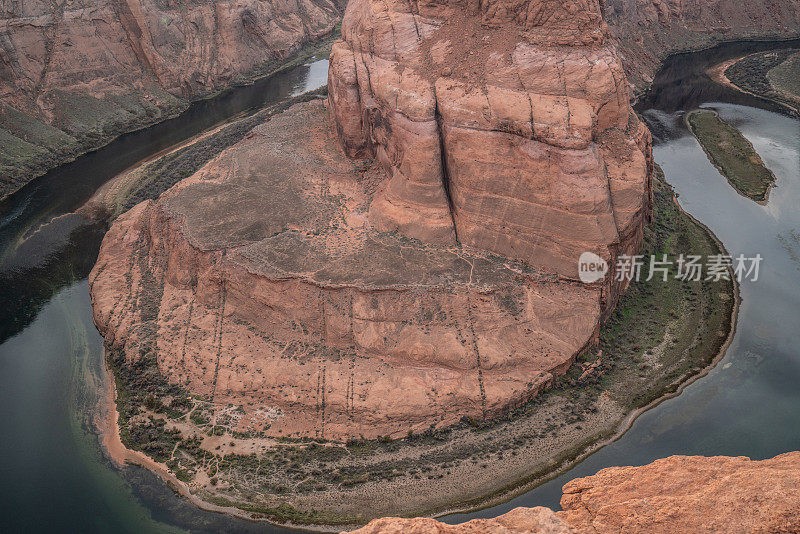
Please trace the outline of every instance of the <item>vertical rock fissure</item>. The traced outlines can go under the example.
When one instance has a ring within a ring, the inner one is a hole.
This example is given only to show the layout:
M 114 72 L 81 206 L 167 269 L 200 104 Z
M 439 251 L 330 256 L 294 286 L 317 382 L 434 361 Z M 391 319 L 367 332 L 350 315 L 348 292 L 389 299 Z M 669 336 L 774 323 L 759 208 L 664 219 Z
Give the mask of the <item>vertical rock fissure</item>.
M 132 299 L 138 299 L 138 287 L 134 292 L 133 285 L 133 275 L 135 264 L 138 260 L 137 255 L 140 251 L 139 244 L 142 236 L 138 236 L 136 241 L 129 254 L 127 263 L 128 267 L 125 276 L 127 284 L 127 289 L 124 295 L 116 301 L 109 315 L 108 322 L 110 334 L 106 339 L 106 345 L 110 347 L 114 345 L 120 328 L 125 318 Z M 115 318 L 116 320 L 116 325 L 112 325 Z M 135 298 L 134 293 L 137 295 Z M 135 300 L 133 301 L 135 306 Z
M 223 347 L 222 342 L 224 316 L 227 294 L 227 290 L 226 283 L 221 265 L 220 266 L 221 285 L 218 304 L 219 310 L 219 315 L 217 321 L 215 321 L 215 336 L 216 346 L 215 365 L 211 393 L 211 401 L 213 402 L 215 398 L 219 373 L 221 356 Z M 220 264 L 225 260 L 226 251 L 223 250 Z
M 439 110 L 438 99 L 434 90 L 435 119 L 437 127 L 437 133 L 439 140 L 440 153 L 442 176 L 442 184 L 451 218 L 452 226 L 456 244 L 460 243 L 455 218 L 455 209 L 451 191 L 451 187 L 450 174 L 447 161 L 444 133 L 442 121 L 443 120 Z
M 117 0 L 110 5 L 116 12 L 122 26 L 125 31 L 128 38 L 128 43 L 137 59 L 146 71 L 158 78 L 157 72 L 144 49 L 142 42 L 144 33 L 139 23 L 126 0 Z
M 362 134 L 362 139 L 367 139 L 366 135 L 364 117 L 364 108 L 362 104 L 360 91 L 358 87 L 358 68 L 355 53 L 353 53 L 353 66 L 356 79 L 356 87 L 357 109 L 362 110 L 359 114 L 359 130 Z M 336 124 L 337 131 L 339 129 L 341 139 L 341 132 L 342 128 L 337 119 Z M 369 143 L 366 140 L 365 145 Z
M 184 337 L 182 345 L 181 357 L 180 362 L 183 366 L 185 362 L 186 349 L 190 331 L 194 305 L 193 296 L 190 302 L 186 325 Z
M 485 387 L 483 379 L 482 367 L 480 353 L 477 341 L 477 337 L 475 332 L 471 301 L 469 294 L 467 294 L 467 301 L 466 299 L 467 308 L 468 326 L 470 331 L 472 343 L 476 359 L 476 366 L 478 374 L 478 380 L 481 402 L 482 416 L 485 421 L 486 417 L 486 398 Z
M 220 293 L 219 302 L 219 309 L 220 311 L 218 320 L 216 323 L 216 349 L 214 373 L 212 383 L 211 400 L 214 400 L 216 393 L 222 349 L 222 331 L 225 305 L 226 301 L 226 289 L 223 281 L 223 286 Z
M 354 300 L 353 293 L 350 291 L 349 300 L 349 310 L 350 326 L 349 331 L 350 337 L 350 341 L 353 345 L 353 355 L 349 367 L 349 371 L 348 388 L 346 396 L 346 409 L 349 421 L 353 421 L 354 403 L 355 379 L 355 367 L 357 352 L 355 344 L 354 321 L 353 313 L 354 305 Z
M 320 385 L 320 393 L 319 391 L 320 398 L 319 402 L 320 406 L 320 414 L 322 419 L 320 423 L 320 431 L 319 435 L 321 438 L 325 438 L 325 377 L 327 369 L 323 364 L 322 369 L 322 381 Z
M 413 21 L 417 38 L 417 42 L 421 42 L 421 36 L 418 23 L 416 17 L 419 13 L 418 7 L 417 5 L 415 11 L 415 6 L 413 0 L 408 0 L 409 12 L 410 12 L 412 21 Z

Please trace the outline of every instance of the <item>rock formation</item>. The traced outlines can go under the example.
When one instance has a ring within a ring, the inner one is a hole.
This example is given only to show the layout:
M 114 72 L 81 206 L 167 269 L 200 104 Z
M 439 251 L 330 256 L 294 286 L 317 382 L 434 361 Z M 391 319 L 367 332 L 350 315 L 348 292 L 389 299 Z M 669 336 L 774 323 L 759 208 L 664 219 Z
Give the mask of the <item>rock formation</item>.
M 720 42 L 747 39 L 758 39 L 800 37 L 800 3 L 794 0 L 756 0 L 745 2 L 730 0 L 604 0 L 603 5 L 604 17 L 620 45 L 620 54 L 628 77 L 637 92 L 645 91 L 661 61 L 669 54 L 688 50 L 705 48 Z
M 752 461 L 744 457 L 697 457 L 673 456 L 642 467 L 615 467 L 602 470 L 593 476 L 574 480 L 566 484 L 561 502 L 563 511 L 555 513 L 546 508 L 519 508 L 491 520 L 476 520 L 456 526 L 444 525 L 432 519 L 410 519 L 388 518 L 375 520 L 356 532 L 360 534 L 386 534 L 398 532 L 433 533 L 562 533 L 566 532 L 599 534 L 620 532 L 650 534 L 685 532 L 713 532 L 784 533 L 800 531 L 800 488 L 797 483 L 800 472 L 800 452 L 791 452 L 765 461 Z
M 689 532 L 800 532 L 800 487 L 797 483 L 800 472 L 800 452 L 791 452 L 763 461 L 752 461 L 745 457 L 698 457 L 674 456 L 656 461 L 643 467 L 616 467 L 602 470 L 593 476 L 574 480 L 565 485 L 561 503 L 564 511 L 557 514 L 576 529 L 598 533 L 627 531 L 652 533 Z
M 524 508 L 520 507 L 500 516 L 490 519 L 478 519 L 456 525 L 447 525 L 430 518 L 414 518 L 410 519 L 392 518 L 375 519 L 367 525 L 353 532 L 359 534 L 502 534 L 575 534 L 575 531 L 552 510 L 544 507 Z
M 380 230 L 396 230 L 427 242 L 465 245 L 519 260 L 569 278 L 577 275 L 576 257 L 588 250 L 608 259 L 637 248 L 648 211 L 649 133 L 630 111 L 624 73 L 606 34 L 597 2 L 559 2 L 555 1 L 497 2 L 479 6 L 457 1 L 416 4 L 354 0 L 348 6 L 342 26 L 343 40 L 333 46 L 329 76 L 331 113 L 348 156 L 375 156 L 387 173 L 369 213 L 373 226 Z
M 253 130 L 249 136 L 153 202 L 140 204 L 118 220 L 106 236 L 91 279 L 95 321 L 114 351 L 123 351 L 127 362 L 154 355 L 160 373 L 221 410 L 237 406 L 236 431 L 282 436 L 335 438 L 393 436 L 450 425 L 464 418 L 488 419 L 534 396 L 569 368 L 579 351 L 593 340 L 624 287 L 611 276 L 590 286 L 578 282 L 578 256 L 592 250 L 613 265 L 617 255 L 637 251 L 651 207 L 651 164 L 649 134 L 630 109 L 625 78 L 595 1 L 498 2 L 480 7 L 457 2 L 416 4 L 352 0 L 344 17 L 343 36 L 331 53 L 328 110 L 320 101 L 299 105 Z
M 340 19 L 341 11 L 335 0 L 239 0 L 186 2 L 139 0 L 48 2 L 28 0 L 5 2 L 0 7 L 0 148 L 0 197 L 31 177 L 32 172 L 11 176 L 13 171 L 35 166 L 37 160 L 52 160 L 51 151 L 62 153 L 91 148 L 128 129 L 155 121 L 177 108 L 179 101 L 223 86 L 273 60 L 283 59 L 306 43 L 331 32 Z

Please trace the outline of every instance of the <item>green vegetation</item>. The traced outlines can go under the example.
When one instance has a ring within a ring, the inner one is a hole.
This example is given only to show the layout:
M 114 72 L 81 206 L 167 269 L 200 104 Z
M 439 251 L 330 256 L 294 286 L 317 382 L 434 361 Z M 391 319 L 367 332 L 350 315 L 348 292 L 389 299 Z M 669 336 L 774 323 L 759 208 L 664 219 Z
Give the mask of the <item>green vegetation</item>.
M 602 327 L 598 346 L 582 355 L 579 361 L 593 361 L 597 348 L 610 358 L 601 360 L 600 372 L 584 379 L 631 409 L 644 406 L 667 393 L 674 391 L 687 378 L 708 365 L 719 352 L 730 332 L 732 311 L 735 304 L 733 282 L 729 280 L 709 281 L 683 281 L 675 279 L 676 267 L 672 265 L 666 283 L 658 275 L 649 281 L 641 280 L 630 285 L 610 317 Z M 674 192 L 664 180 L 661 170 L 657 169 L 654 185 L 654 206 L 653 223 L 646 229 L 643 247 L 645 259 L 653 255 L 660 259 L 664 253 L 673 260 L 680 255 L 699 255 L 704 258 L 725 253 L 707 230 L 682 211 L 673 199 Z M 567 392 L 580 385 L 580 366 L 576 366 L 558 382 Z
M 353 524 L 369 519 L 369 511 L 348 507 L 348 491 L 367 486 L 381 502 L 390 502 L 398 513 L 426 513 L 430 510 L 411 510 L 396 496 L 413 484 L 432 496 L 431 506 L 442 507 L 459 498 L 451 492 L 465 476 L 496 467 L 499 485 L 508 483 L 506 490 L 526 481 L 503 479 L 503 458 L 526 457 L 530 466 L 529 482 L 550 475 L 558 463 L 576 458 L 584 449 L 614 434 L 626 415 L 679 388 L 689 378 L 708 366 L 728 339 L 735 302 L 733 281 L 675 281 L 673 266 L 666 283 L 659 278 L 632 283 L 600 331 L 599 343 L 579 356 L 577 363 L 546 392 L 493 420 L 466 419 L 450 428 L 408 433 L 404 438 L 353 439 L 345 443 L 317 439 L 272 439 L 237 432 L 220 411 L 203 399 L 189 398 L 187 392 L 166 382 L 158 371 L 151 327 L 158 312 L 147 303 L 157 303 L 162 282 L 147 278 L 139 296 L 147 310 L 137 331 L 142 352 L 138 362 L 125 362 L 120 354 L 108 358 L 117 380 L 121 432 L 125 444 L 161 461 L 198 496 L 209 502 L 246 511 L 253 517 L 300 524 Z M 659 169 L 654 179 L 654 220 L 645 231 L 642 254 L 712 256 L 723 252 L 708 231 L 679 209 Z M 231 452 L 234 444 L 248 445 L 234 450 L 254 452 Z M 609 413 L 609 399 L 615 407 Z
M 99 99 L 88 95 L 64 91 L 56 91 L 49 95 L 54 108 L 59 111 L 57 119 L 51 126 L 39 118 L 6 105 L 0 105 L 0 199 L 10 194 L 32 179 L 57 166 L 73 160 L 82 154 L 101 147 L 123 133 L 145 128 L 181 113 L 194 101 L 213 97 L 230 89 L 226 89 L 194 95 L 192 99 L 179 98 L 165 91 L 155 84 L 150 84 L 143 90 Z M 231 82 L 232 86 L 250 84 L 257 80 L 329 55 L 331 45 L 341 32 L 338 24 L 329 37 L 303 47 L 288 60 L 273 59 L 263 62 L 248 73 L 237 75 Z
M 209 494 L 206 498 L 208 502 L 221 506 L 236 508 L 244 511 L 251 512 L 252 519 L 269 519 L 283 523 L 289 523 L 297 525 L 348 525 L 361 524 L 365 522 L 359 515 L 345 515 L 326 510 L 317 511 L 313 510 L 308 512 L 300 511 L 290 505 L 285 503 L 274 506 L 266 506 L 249 503 L 235 502 L 219 496 Z
M 771 85 L 767 77 L 768 72 L 773 68 L 781 63 L 794 52 L 791 50 L 781 50 L 779 51 L 771 51 L 758 53 L 747 56 L 736 62 L 725 70 L 725 76 L 733 83 L 746 91 L 758 94 L 767 95 L 772 89 Z
M 800 108 L 800 75 L 800 52 L 796 52 L 780 64 L 769 71 L 767 77 L 775 90 L 783 96 L 792 101 L 795 108 Z
M 749 141 L 737 130 L 719 118 L 716 112 L 705 110 L 698 110 L 690 113 L 687 117 L 688 124 L 712 163 L 718 168 L 737 192 L 758 202 L 766 200 L 771 186 L 775 181 L 775 177 L 765 165 Z
M 642 252 L 645 258 L 666 256 L 674 262 L 669 269 L 666 283 L 659 274 L 649 281 L 642 279 L 632 282 L 601 329 L 598 343 L 579 355 L 577 364 L 555 382 L 552 388 L 515 412 L 514 417 L 534 412 L 559 397 L 569 399 L 573 404 L 566 419 L 573 422 L 585 420 L 601 394 L 606 394 L 630 410 L 642 407 L 675 390 L 689 377 L 707 366 L 719 352 L 730 332 L 735 289 L 732 280 L 708 280 L 688 281 L 676 279 L 677 271 L 674 261 L 679 255 L 698 255 L 704 258 L 725 253 L 708 231 L 680 209 L 673 197 L 673 189 L 664 181 L 661 169 L 657 167 L 654 182 L 654 204 L 653 221 L 645 230 Z M 598 363 L 589 374 L 585 372 L 593 363 Z
M 23 185 L 32 173 L 41 173 L 41 169 L 50 168 L 77 155 L 79 142 L 73 137 L 52 126 L 46 124 L 7 105 L 0 105 L 0 174 L 3 178 L 0 182 L 0 197 Z
M 165 421 L 169 418 L 177 418 L 189 411 L 188 393 L 177 386 L 169 385 L 159 371 L 154 356 L 150 354 L 142 356 L 136 363 L 126 363 L 122 352 L 110 351 L 107 359 L 114 376 L 117 390 L 117 406 L 121 438 L 126 447 L 144 452 L 155 459 L 163 462 L 170 458 L 175 445 L 182 440 L 179 432 L 167 430 Z
M 736 290 L 733 281 L 724 279 L 717 281 L 681 281 L 674 279 L 677 270 L 671 266 L 666 284 L 660 277 L 631 283 L 611 315 L 601 328 L 598 344 L 587 349 L 567 373 L 555 381 L 550 389 L 526 404 L 508 413 L 505 419 L 482 423 L 479 428 L 471 430 L 484 434 L 480 452 L 463 458 L 474 465 L 490 469 L 490 459 L 502 459 L 503 455 L 534 454 L 551 439 L 570 429 L 581 430 L 581 437 L 554 457 L 533 464 L 529 476 L 497 489 L 495 495 L 502 495 L 521 486 L 548 479 L 559 464 L 568 464 L 593 445 L 613 436 L 626 415 L 678 390 L 686 381 L 709 366 L 725 346 L 733 327 Z M 645 256 L 667 254 L 671 260 L 680 254 L 706 257 L 726 253 L 708 230 L 679 208 L 660 168 L 656 167 L 653 189 L 654 195 L 653 222 L 646 228 L 641 253 Z M 625 409 L 611 421 L 603 411 L 601 398 L 611 399 Z M 459 463 L 458 455 L 452 453 L 438 456 L 438 462 Z M 461 508 L 484 504 L 487 496 L 457 504 Z M 414 513 L 427 513 L 431 510 L 421 510 Z
M 61 110 L 52 126 L 35 117 L 8 106 L 0 106 L 0 198 L 11 193 L 35 177 L 45 173 L 50 169 L 74 159 L 83 153 L 101 147 L 122 133 L 150 126 L 185 110 L 190 102 L 175 97 L 154 86 L 147 93 L 137 92 L 100 99 L 91 96 L 61 91 L 56 91 L 51 95 L 55 108 Z M 157 107 L 151 100 L 160 101 Z
M 800 60 L 798 60 L 798 50 L 793 49 L 757 53 L 744 57 L 726 69 L 725 76 L 735 85 L 743 90 L 765 98 L 778 101 L 798 109 L 800 102 Z

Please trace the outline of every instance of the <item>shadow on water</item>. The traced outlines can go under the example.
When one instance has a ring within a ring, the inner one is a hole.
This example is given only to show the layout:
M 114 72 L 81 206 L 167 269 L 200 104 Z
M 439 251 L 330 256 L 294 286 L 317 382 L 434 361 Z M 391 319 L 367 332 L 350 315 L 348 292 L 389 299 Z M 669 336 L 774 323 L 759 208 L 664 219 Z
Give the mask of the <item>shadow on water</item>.
M 647 92 L 639 100 L 635 106 L 636 111 L 643 115 L 656 143 L 682 135 L 685 129 L 682 116 L 676 112 L 692 110 L 707 102 L 724 102 L 755 107 L 784 114 L 793 114 L 784 106 L 770 100 L 751 95 L 717 83 L 711 79 L 707 72 L 711 68 L 725 61 L 762 51 L 796 48 L 800 47 L 800 39 L 777 42 L 748 41 L 723 44 L 701 52 L 695 52 L 673 55 L 665 61 Z
M 753 41 L 727 43 L 699 52 L 691 52 L 670 56 L 663 64 L 645 95 L 638 101 L 635 107 L 638 112 L 650 109 L 657 109 L 667 113 L 694 109 L 704 102 L 725 102 L 756 107 L 785 114 L 786 108 L 769 100 L 753 96 L 715 82 L 706 74 L 708 69 L 725 61 L 761 51 L 795 48 L 800 47 L 800 39 L 779 42 Z
M 145 129 L 123 135 L 102 148 L 87 154 L 36 179 L 0 203 L 0 337 L 0 342 L 22 330 L 36 315 L 41 306 L 61 287 L 87 276 L 95 261 L 106 227 L 72 213 L 86 202 L 100 186 L 116 175 L 152 155 L 192 137 L 234 116 L 246 115 L 326 83 L 327 59 L 306 65 L 297 66 L 248 86 L 233 89 L 211 99 L 195 102 L 179 116 Z
M 102 454 L 94 428 L 95 416 L 106 375 L 103 368 L 103 341 L 93 324 L 86 278 L 95 261 L 106 227 L 75 213 L 103 183 L 140 161 L 235 116 L 242 116 L 326 84 L 327 59 L 287 70 L 272 77 L 191 105 L 182 115 L 141 131 L 126 134 L 104 147 L 43 175 L 0 203 L 0 429 L 0 532 L 171 532 L 186 529 L 195 532 L 283 532 L 287 530 L 262 523 L 255 523 L 201 510 L 180 497 L 147 470 L 137 467 L 113 468 Z

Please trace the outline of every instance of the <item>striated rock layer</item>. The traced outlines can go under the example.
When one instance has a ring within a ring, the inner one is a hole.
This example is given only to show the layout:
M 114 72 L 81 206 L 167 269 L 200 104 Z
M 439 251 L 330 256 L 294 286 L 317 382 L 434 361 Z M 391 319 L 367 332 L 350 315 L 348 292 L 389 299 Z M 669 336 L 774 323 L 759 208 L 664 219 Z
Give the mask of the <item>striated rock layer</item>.
M 507 513 L 492 519 L 477 519 L 462 524 L 452 525 L 445 524 L 430 518 L 414 518 L 410 519 L 392 518 L 385 518 L 373 520 L 367 525 L 353 532 L 359 534 L 500 534 L 575 534 L 575 530 L 562 520 L 551 509 L 543 507 L 527 508 L 520 507 L 514 509 Z
M 48 115 L 57 111 L 59 92 L 87 94 L 117 93 L 137 88 L 144 89 L 147 82 L 154 82 L 168 93 L 185 96 L 216 87 L 272 58 L 284 57 L 304 42 L 331 30 L 338 17 L 338 7 L 334 1 L 297 0 L 197 2 L 186 4 L 148 0 L 117 0 L 98 2 L 79 0 L 60 6 L 40 1 L 12 2 L 3 7 L 0 20 L 0 52 L 3 60 L 0 64 L 0 99 L 21 110 Z
M 455 1 L 418 3 L 352 0 L 347 8 L 342 27 L 342 40 L 333 46 L 329 75 L 330 103 L 333 119 L 346 153 L 353 157 L 375 156 L 388 174 L 370 210 L 370 220 L 377 229 L 398 231 L 427 242 L 462 244 L 520 260 L 566 277 L 576 278 L 580 253 L 589 250 L 608 260 L 637 249 L 650 207 L 650 134 L 631 111 L 626 80 L 600 14 L 598 2 L 535 0 L 524 2 L 503 1 L 478 5 Z M 605 309 L 612 305 L 620 288 L 606 287 Z
M 333 45 L 327 111 L 320 101 L 297 106 L 263 126 L 154 202 L 141 204 L 119 219 L 107 235 L 91 278 L 95 320 L 110 344 L 130 361 L 152 355 L 164 377 L 219 407 L 239 406 L 238 430 L 277 436 L 375 437 L 450 425 L 463 418 L 492 418 L 535 395 L 568 369 L 578 353 L 596 338 L 599 325 L 625 287 L 611 277 L 589 286 L 578 282 L 578 256 L 590 250 L 613 265 L 618 255 L 637 251 L 651 208 L 650 135 L 629 108 L 626 81 L 595 2 L 501 2 L 480 7 L 456 3 L 415 4 L 353 0 L 346 10 L 342 40 Z
M 112 346 L 125 351 L 129 362 L 153 353 L 164 376 L 221 407 L 236 404 L 247 414 L 239 422 L 239 430 L 281 435 L 344 437 L 399 435 L 457 422 L 462 416 L 489 417 L 534 395 L 569 367 L 575 355 L 594 336 L 601 310 L 600 288 L 567 282 L 525 264 L 476 250 L 422 243 L 397 233 L 378 232 L 368 223 L 375 187 L 384 177 L 381 169 L 359 166 L 342 155 L 328 129 L 324 105 L 319 101 L 297 106 L 252 131 L 248 137 L 155 201 L 141 203 L 118 219 L 106 236 L 90 279 L 96 324 Z
M 127 0 L 51 2 L 29 0 L 0 3 L 0 175 L 10 175 L 0 180 L 0 197 L 9 192 L 19 183 L 8 183 L 12 169 L 30 163 L 27 159 L 50 158 L 49 151 L 64 152 L 77 146 L 89 148 L 126 129 L 157 120 L 177 107 L 180 99 L 207 92 L 230 83 L 270 61 L 284 59 L 305 44 L 331 32 L 340 19 L 341 9 L 335 0 L 239 0 L 182 2 L 145 0 Z M 23 174 L 17 181 L 31 179 Z
M 356 532 L 360 534 L 386 534 L 395 532 L 438 533 L 585 533 L 599 534 L 620 532 L 650 534 L 685 532 L 727 533 L 732 532 L 763 533 L 800 532 L 800 490 L 797 481 L 800 476 L 800 452 L 790 452 L 765 461 L 753 461 L 744 457 L 697 457 L 673 456 L 642 467 L 617 467 L 604 469 L 593 476 L 574 480 L 566 484 L 561 502 L 563 511 L 555 513 L 546 508 L 518 508 L 494 519 L 472 521 L 459 525 L 445 525 L 431 519 L 410 519 L 388 518 L 375 520 Z

